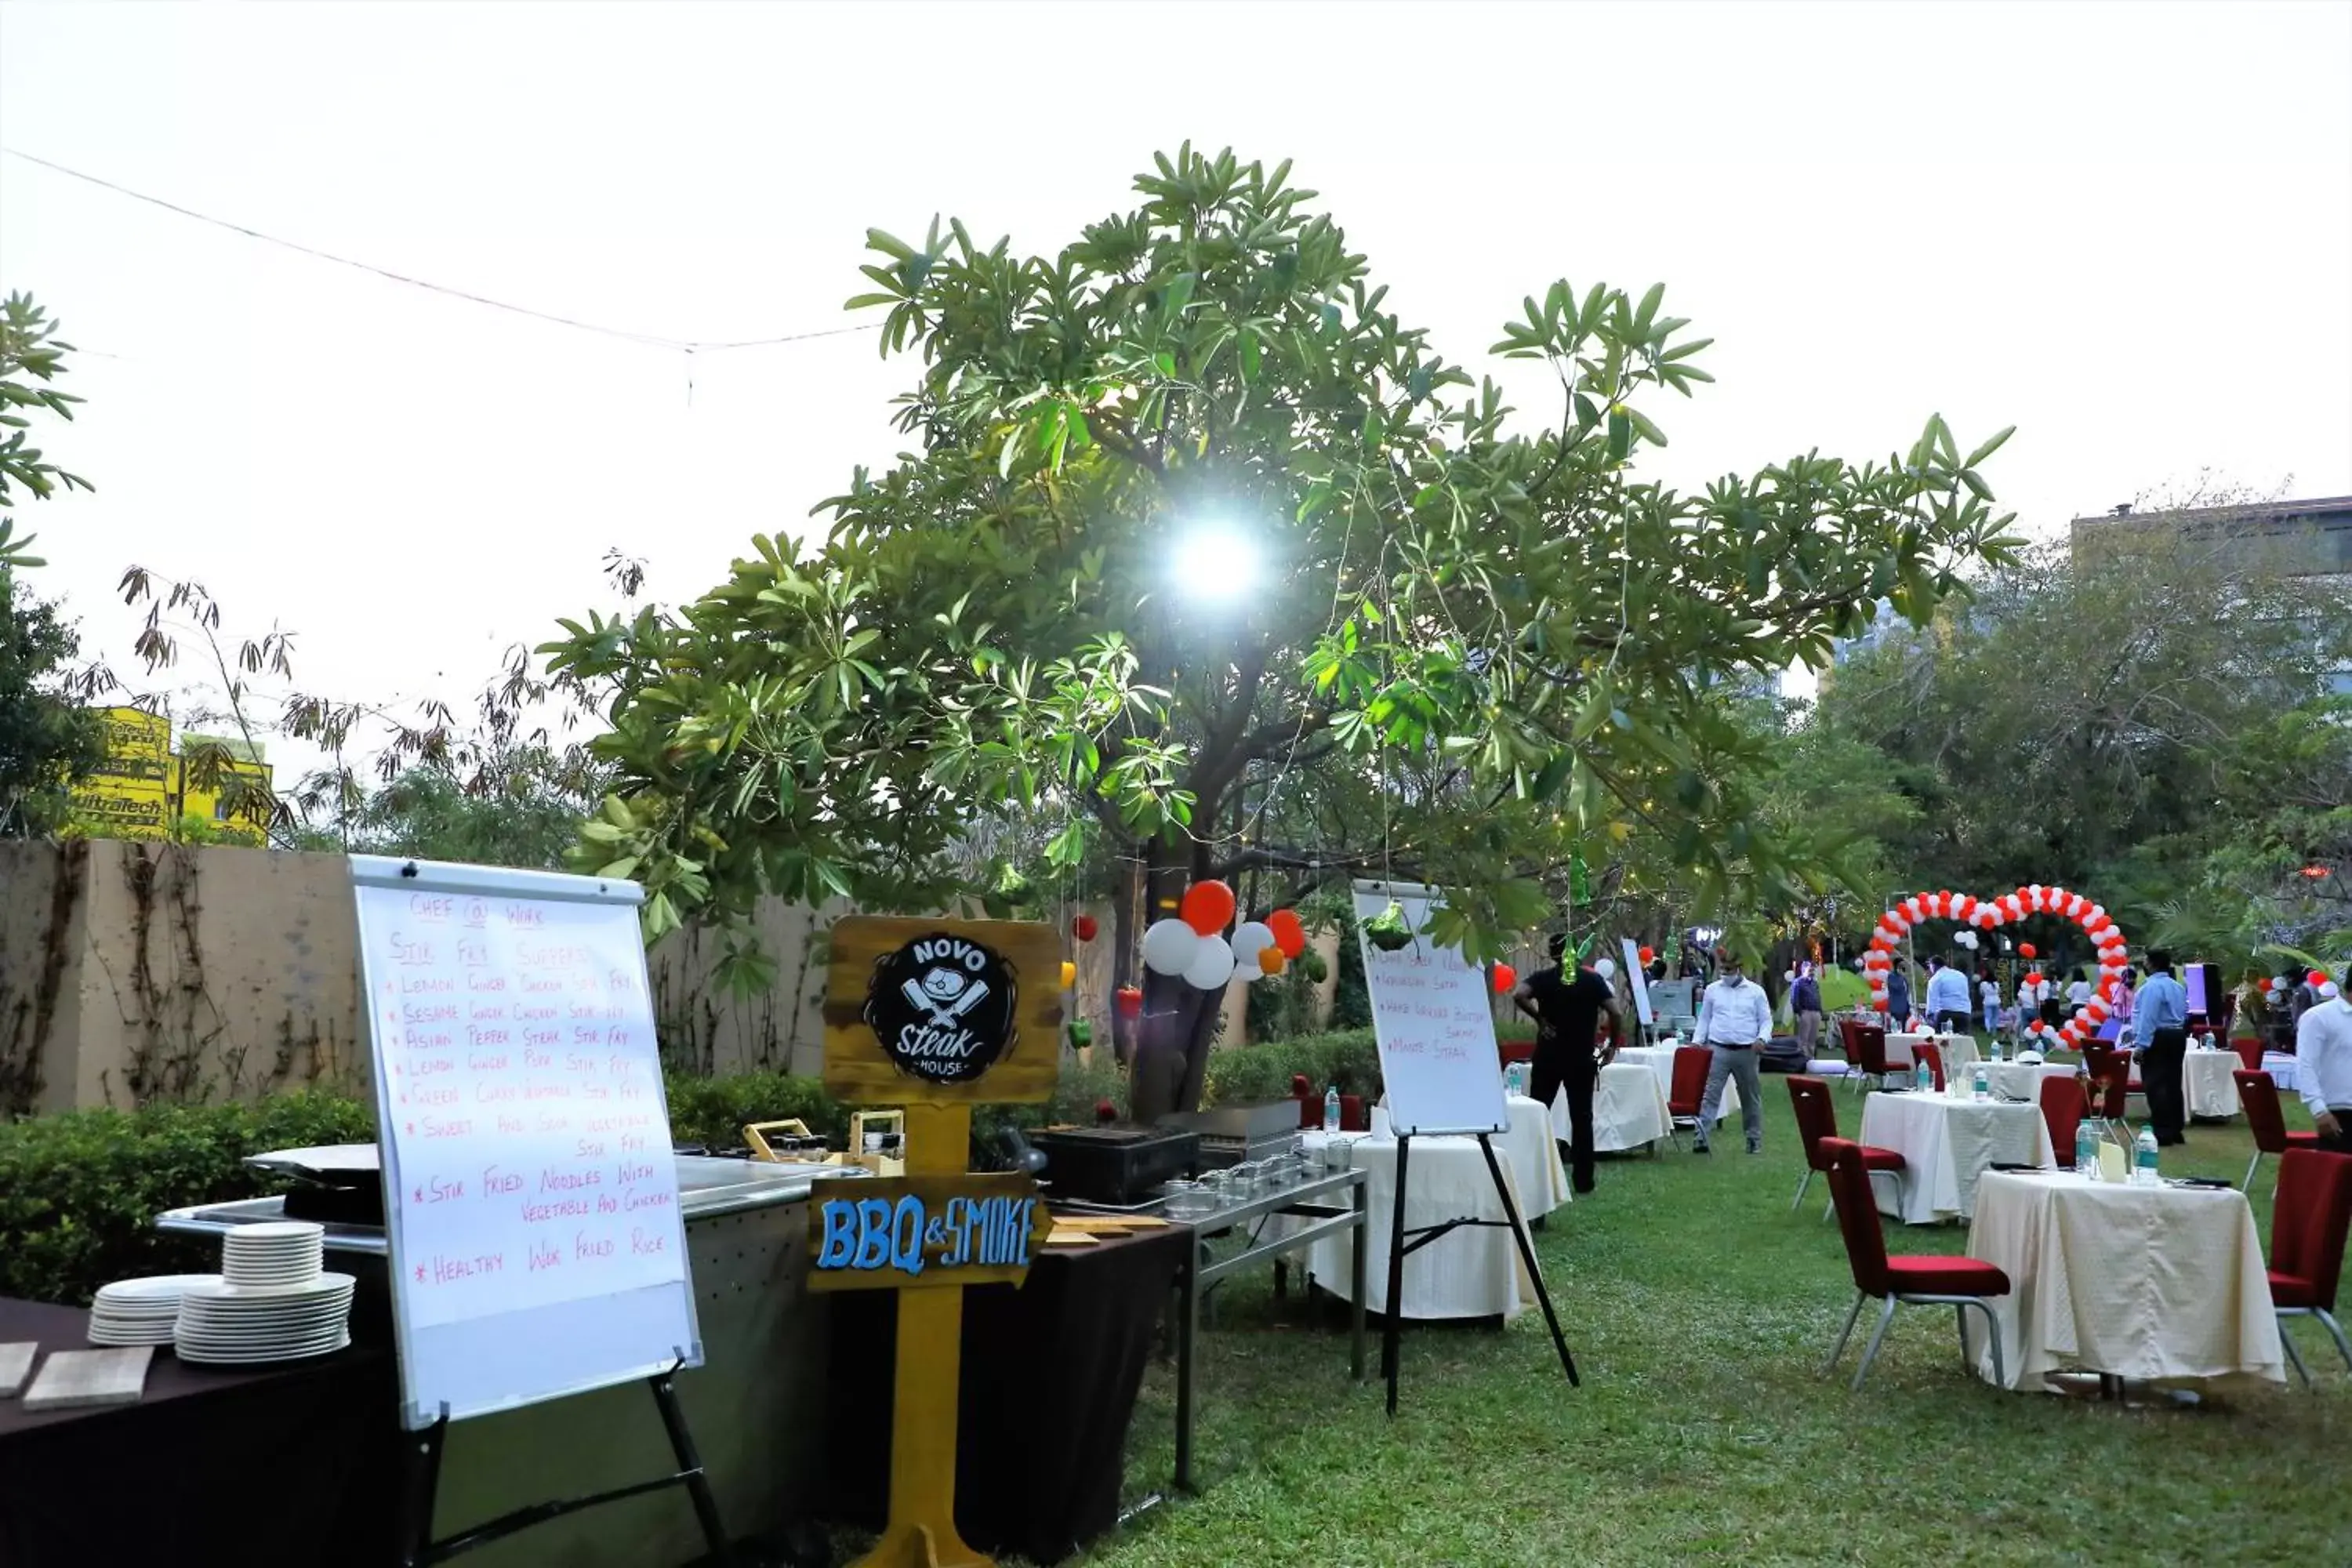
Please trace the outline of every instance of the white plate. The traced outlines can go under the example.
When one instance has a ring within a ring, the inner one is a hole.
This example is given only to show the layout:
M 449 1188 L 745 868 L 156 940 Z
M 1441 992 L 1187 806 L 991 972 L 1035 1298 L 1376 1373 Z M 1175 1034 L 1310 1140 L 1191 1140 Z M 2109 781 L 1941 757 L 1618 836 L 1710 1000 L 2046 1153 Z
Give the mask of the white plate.
M 275 1302 L 307 1295 L 348 1297 L 356 1286 L 356 1277 L 342 1273 L 322 1272 L 311 1280 L 288 1285 L 247 1287 L 218 1282 L 184 1291 L 182 1301 L 226 1302 Z
M 271 1362 L 306 1359 L 347 1348 L 350 1342 L 347 1333 L 322 1343 L 303 1346 L 294 1350 L 258 1354 L 249 1352 L 217 1353 L 175 1347 L 175 1352 L 182 1360 L 196 1363 L 225 1364 L 252 1364 Z
M 174 1300 L 186 1289 L 202 1285 L 217 1285 L 222 1279 L 218 1274 L 188 1274 L 126 1279 L 102 1286 L 96 1295 L 99 1301 L 142 1301 L 169 1299 Z
M 276 1271 L 242 1270 L 232 1265 L 224 1280 L 232 1287 L 244 1290 L 307 1286 L 320 1279 L 321 1271 L 313 1266 Z
M 123 1346 L 142 1344 L 171 1344 L 175 1339 L 175 1327 L 168 1323 L 140 1326 L 102 1324 L 93 1321 L 87 1330 L 87 1341 L 93 1345 Z
M 307 1339 L 341 1331 L 348 1321 L 341 1317 L 329 1317 L 313 1321 L 241 1328 L 226 1328 L 216 1325 L 183 1323 L 177 1326 L 174 1336 L 180 1339 L 202 1342 L 247 1342 Z
M 257 1241 L 277 1241 L 281 1243 L 299 1240 L 316 1243 L 323 1239 L 323 1226 L 316 1222 L 294 1220 L 256 1222 L 243 1225 L 224 1233 L 224 1246 L 249 1245 Z

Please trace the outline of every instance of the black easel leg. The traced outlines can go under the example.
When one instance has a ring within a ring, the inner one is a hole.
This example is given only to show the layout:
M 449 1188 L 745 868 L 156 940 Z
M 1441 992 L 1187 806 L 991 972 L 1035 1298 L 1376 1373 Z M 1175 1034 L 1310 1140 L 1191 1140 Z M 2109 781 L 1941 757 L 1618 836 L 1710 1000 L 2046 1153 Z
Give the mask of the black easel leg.
M 648 1380 L 667 1430 L 677 1463 L 710 1550 L 710 1560 L 716 1568 L 732 1568 L 734 1558 L 704 1468 L 676 1397 L 674 1381 L 676 1367 Z
M 1504 1205 L 1512 1235 L 1541 1309 L 1565 1373 L 1572 1387 L 1581 1384 L 1534 1253 L 1531 1241 L 1520 1219 L 1513 1190 L 1491 1146 L 1490 1134 L 1481 1132 L 1476 1136 Z
M 438 1471 L 447 1424 L 446 1414 L 422 1431 L 403 1434 L 404 1457 L 399 1550 L 402 1568 L 418 1568 L 436 1560 L 431 1549 Z
M 1387 1310 L 1382 1350 L 1382 1370 L 1386 1384 L 1386 1411 L 1392 1418 L 1397 1409 L 1403 1278 L 1405 1222 L 1410 1133 L 1397 1138 L 1397 1177 L 1393 1207 L 1387 1291 Z

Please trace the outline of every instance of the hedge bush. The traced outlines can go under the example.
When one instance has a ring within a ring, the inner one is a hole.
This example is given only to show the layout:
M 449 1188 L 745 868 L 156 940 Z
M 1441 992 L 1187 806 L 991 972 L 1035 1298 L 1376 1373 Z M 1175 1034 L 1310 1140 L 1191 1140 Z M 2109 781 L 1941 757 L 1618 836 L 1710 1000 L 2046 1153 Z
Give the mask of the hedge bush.
M 1224 1049 L 1213 1055 L 1206 1074 L 1206 1100 L 1211 1103 L 1242 1103 L 1289 1098 L 1294 1075 L 1303 1075 L 1318 1095 L 1335 1083 L 1343 1094 L 1379 1095 L 1380 1075 L 1373 1030 L 1363 1028 Z

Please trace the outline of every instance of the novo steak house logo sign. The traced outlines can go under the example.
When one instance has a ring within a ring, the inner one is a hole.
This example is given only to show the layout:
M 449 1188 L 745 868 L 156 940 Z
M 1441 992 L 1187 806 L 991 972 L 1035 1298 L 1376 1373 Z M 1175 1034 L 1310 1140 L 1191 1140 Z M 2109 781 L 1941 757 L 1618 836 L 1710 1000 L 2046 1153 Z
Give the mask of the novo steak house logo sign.
M 980 942 L 944 932 L 932 932 L 911 940 L 877 962 L 862 1016 L 898 1070 L 930 1083 L 961 1083 L 979 1078 L 1005 1054 L 1015 1038 L 1016 981 L 1012 965 L 994 950 Z

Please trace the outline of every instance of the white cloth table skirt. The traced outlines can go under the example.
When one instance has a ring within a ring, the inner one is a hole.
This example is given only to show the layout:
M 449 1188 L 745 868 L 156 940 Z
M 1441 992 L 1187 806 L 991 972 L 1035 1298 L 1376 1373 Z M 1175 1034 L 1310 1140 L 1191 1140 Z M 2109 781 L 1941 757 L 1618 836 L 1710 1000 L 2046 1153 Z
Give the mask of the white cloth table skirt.
M 2266 1051 L 2263 1058 L 2263 1069 L 2272 1079 L 2274 1087 L 2283 1097 L 2293 1096 L 2300 1092 L 2300 1065 L 2298 1058 L 2287 1053 Z
M 1657 1079 L 1662 1094 L 1671 1094 L 1673 1068 L 1676 1047 L 1627 1047 L 1620 1049 L 1612 1066 L 1637 1065 L 1648 1068 Z M 1725 1082 L 1722 1100 L 1718 1107 L 1718 1122 L 1738 1113 L 1740 1103 L 1737 1083 L 1727 1079 Z
M 2049 1373 L 2093 1372 L 2179 1386 L 2284 1382 L 2283 1351 L 2253 1215 L 2242 1194 L 2234 1191 L 2099 1183 L 2070 1173 L 1988 1173 L 1979 1184 L 1968 1255 L 2000 1267 L 2011 1279 L 2011 1294 L 1990 1302 L 2001 1340 L 2008 1387 L 2023 1392 L 2053 1391 Z M 1979 1377 L 1992 1381 L 1992 1367 L 1980 1315 L 1968 1313 L 1968 1354 Z
M 1601 1068 L 1595 1085 L 1593 1112 L 1594 1152 L 1619 1152 L 1641 1147 L 1668 1137 L 1671 1124 L 1666 1090 L 1649 1066 L 1618 1060 Z M 1556 1098 L 1550 1112 L 1550 1127 L 1557 1141 L 1574 1143 L 1565 1089 Z
M 2234 1050 L 2190 1050 L 2184 1053 L 2182 1062 L 2184 1098 L 2188 1115 L 2194 1118 L 2230 1118 L 2238 1114 L 2242 1107 L 2232 1074 L 2243 1068 L 2243 1062 Z
M 2037 1064 L 2003 1061 L 1990 1065 L 1990 1088 L 2000 1099 L 2039 1105 L 2042 1081 L 2050 1079 L 2074 1079 L 2080 1075 L 2080 1068 L 2074 1064 L 2042 1063 Z
M 1508 1230 L 1501 1226 L 1462 1226 L 1408 1255 L 1404 1261 L 1402 1316 L 1408 1320 L 1513 1318 L 1532 1304 L 1532 1289 Z M 1409 1232 L 1459 1217 L 1503 1220 L 1507 1214 L 1477 1141 L 1464 1135 L 1412 1138 L 1404 1221 Z M 1388 1268 L 1397 1199 L 1397 1142 L 1358 1137 L 1351 1146 L 1352 1163 L 1367 1173 L 1367 1310 L 1388 1312 Z M 1322 1237 L 1308 1248 L 1306 1267 L 1312 1281 L 1344 1300 L 1349 1296 L 1355 1232 Z M 1503 1134 L 1495 1138 L 1496 1152 L 1524 1214 L 1530 1210 Z M 1536 1112 L 1535 1124 L 1548 1152 L 1551 1149 L 1549 1123 L 1532 1100 L 1514 1096 L 1515 1132 L 1521 1104 Z M 1277 1215 L 1268 1224 L 1283 1231 L 1301 1227 L 1308 1221 Z M 1309 1149 L 1320 1149 L 1328 1135 L 1307 1131 L 1301 1140 Z M 1568 1185 L 1562 1173 L 1556 1177 L 1564 1202 Z M 1550 1166 L 1559 1173 L 1557 1152 L 1551 1152 Z
M 1916 1033 L 1889 1033 L 1885 1038 L 1885 1056 L 1890 1067 L 1909 1068 L 1914 1066 L 1916 1047 L 1930 1042 L 1937 1044 L 1948 1083 L 1958 1069 L 1972 1066 L 1978 1061 L 1979 1053 L 1973 1037 L 1965 1035 L 1938 1035 L 1932 1032 Z
M 1498 1154 L 1502 1155 L 1513 1177 L 1523 1216 L 1532 1220 L 1570 1202 L 1571 1185 L 1561 1161 L 1546 1109 L 1528 1096 L 1510 1095 L 1507 1100 L 1510 1121 L 1509 1131 L 1496 1140 Z
M 1874 1092 L 1866 1099 L 1859 1134 L 1862 1143 L 1900 1152 L 1906 1162 L 1889 1207 L 1887 1184 L 1874 1184 L 1881 1209 L 1909 1224 L 1926 1224 L 1974 1213 L 1974 1194 L 1980 1174 L 1994 1162 L 2053 1166 L 2055 1155 L 2039 1107 L 1916 1091 L 1898 1094 Z

